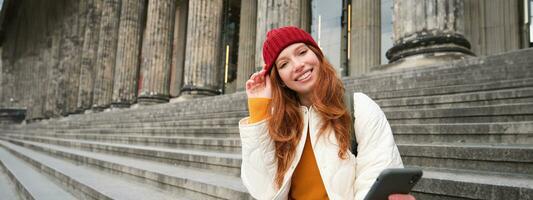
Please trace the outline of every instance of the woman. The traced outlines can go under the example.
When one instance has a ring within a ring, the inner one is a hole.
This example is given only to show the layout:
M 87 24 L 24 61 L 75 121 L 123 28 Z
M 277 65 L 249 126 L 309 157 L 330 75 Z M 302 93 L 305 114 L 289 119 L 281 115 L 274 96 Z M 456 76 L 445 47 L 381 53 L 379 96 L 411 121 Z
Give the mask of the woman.
M 263 46 L 263 56 L 265 63 L 262 71 L 253 74 L 246 83 L 250 117 L 240 121 L 239 126 L 242 145 L 242 157 L 241 178 L 252 196 L 259 199 L 363 199 L 382 169 L 404 167 L 392 136 L 392 132 L 384 114 L 376 103 L 363 93 L 354 93 L 354 127 L 358 148 L 358 157 L 350 153 L 350 133 L 352 120 L 343 100 L 344 90 L 341 80 L 336 76 L 335 71 L 311 36 L 299 28 L 288 26 L 269 31 Z M 415 199 L 409 195 L 391 195 L 388 199 Z

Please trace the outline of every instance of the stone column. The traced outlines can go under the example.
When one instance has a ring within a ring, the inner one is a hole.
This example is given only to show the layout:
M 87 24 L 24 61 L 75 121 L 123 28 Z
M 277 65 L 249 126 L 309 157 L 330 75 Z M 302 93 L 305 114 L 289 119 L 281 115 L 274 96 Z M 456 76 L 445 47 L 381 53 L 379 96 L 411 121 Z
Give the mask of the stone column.
M 464 0 L 465 14 L 465 37 L 469 40 L 472 45 L 472 51 L 479 55 L 488 55 L 518 49 L 521 47 L 520 28 L 520 21 L 518 13 L 522 12 L 519 5 L 519 0 L 508 0 L 504 1 L 492 0 Z
M 381 35 L 381 0 L 358 0 L 356 1 L 352 1 L 350 23 L 351 23 L 350 38 L 350 54 L 349 67 L 348 71 L 350 76 L 360 75 L 370 71 L 372 67 L 378 66 L 380 65 Z
M 242 0 L 241 5 L 239 38 L 238 61 L 237 77 L 236 88 L 237 91 L 243 91 L 245 88 L 245 83 L 248 79 L 251 74 L 255 71 L 255 48 L 256 38 L 257 16 L 257 0 Z
M 195 0 L 189 2 L 187 33 L 184 79 L 183 86 L 181 90 L 183 98 L 198 96 L 211 95 L 219 94 L 222 86 L 219 76 L 220 68 L 223 67 L 219 62 L 220 50 L 223 1 L 221 0 Z
M 137 82 L 139 67 L 139 59 L 141 43 L 142 26 L 144 21 L 144 12 L 146 5 L 146 0 L 123 0 L 122 4 L 118 37 L 118 43 L 116 60 L 113 91 L 112 102 L 112 107 L 127 107 L 136 101 L 136 96 Z
M 81 64 L 80 75 L 79 79 L 80 87 L 78 93 L 77 106 L 77 110 L 81 111 L 90 109 L 92 105 L 93 91 L 94 82 L 95 74 L 95 68 L 97 57 L 97 53 L 99 40 L 100 20 L 102 12 L 102 0 L 92 0 L 94 1 L 89 1 L 87 11 L 87 23 L 86 27 L 84 31 L 84 38 L 81 55 Z
M 291 25 L 299 27 L 307 31 L 310 31 L 310 4 L 309 0 L 262 0 L 257 2 L 257 26 L 256 35 L 255 66 L 257 67 L 256 71 L 259 71 L 264 63 L 262 56 L 262 46 L 268 31 L 274 28 Z
M 393 28 L 394 36 L 394 45 L 387 53 L 387 58 L 392 62 L 400 62 L 408 60 L 417 59 L 416 63 L 409 64 L 410 66 L 426 64 L 417 58 L 423 58 L 434 59 L 431 63 L 440 62 L 447 62 L 451 59 L 457 59 L 473 54 L 470 50 L 470 45 L 464 36 L 464 17 L 463 0 L 441 0 L 437 1 L 415 0 L 394 0 Z
M 114 66 L 115 68 L 117 46 L 120 9 L 120 0 L 104 0 L 102 10 L 102 14 L 100 26 L 99 38 L 96 67 L 96 75 L 94 83 L 93 109 L 98 111 L 109 107 L 111 103 L 113 90 Z
M 68 52 L 65 54 L 68 58 L 64 64 L 66 64 L 66 71 L 68 75 L 67 79 L 66 94 L 66 112 L 69 114 L 80 112 L 76 109 L 77 107 L 77 101 L 80 84 L 79 83 L 80 78 L 81 56 L 83 44 L 83 34 L 85 26 L 85 13 L 86 1 L 68 1 L 67 3 L 69 12 L 64 20 L 70 25 L 67 32 L 69 34 L 65 36 L 68 44 Z
M 173 23 L 175 7 L 175 0 L 160 0 L 156 1 L 149 1 L 146 28 L 142 46 L 142 54 L 141 71 L 139 83 L 140 86 L 138 98 L 138 102 L 142 104 L 162 103 L 168 101 L 169 97 L 169 78 L 171 59 L 171 54 Z M 205 13 L 206 15 L 210 15 L 212 13 Z
M 60 59 L 63 55 L 61 47 L 61 38 L 64 37 L 62 31 L 64 23 L 61 22 L 62 16 L 64 16 L 64 9 L 63 4 L 66 2 L 60 2 L 52 6 L 51 12 L 49 20 L 52 31 L 49 41 L 49 49 L 46 64 L 48 69 L 47 72 L 48 80 L 45 107 L 45 116 L 49 118 L 59 116 L 64 114 L 63 109 L 64 109 L 65 91 L 64 87 L 65 81 L 65 73 L 63 68 L 61 68 Z
M 50 28 L 49 45 L 46 51 L 46 68 L 47 66 L 46 100 L 44 106 L 44 115 L 48 118 L 55 117 L 59 116 L 59 109 L 57 109 L 57 103 L 61 100 L 58 89 L 64 90 L 63 88 L 59 88 L 60 82 L 60 77 L 61 71 L 59 68 L 59 61 L 61 49 L 60 47 L 62 34 L 61 31 L 61 24 L 62 24 L 60 20 L 63 15 L 63 3 L 59 4 L 60 3 L 53 5 L 48 19 Z
M 44 98 L 42 97 L 46 78 L 46 66 L 44 62 L 46 58 L 44 55 L 47 43 L 46 39 L 48 31 L 47 23 L 48 5 L 49 3 L 44 1 L 40 1 L 35 3 L 32 9 L 34 13 L 34 18 L 35 20 L 30 28 L 35 32 L 32 35 L 33 50 L 34 54 L 31 64 L 29 73 L 31 82 L 30 89 L 31 103 L 28 105 L 26 118 L 32 121 L 39 120 L 44 118 L 43 107 Z
M 75 69 L 75 62 L 74 57 L 77 53 L 75 50 L 75 40 L 77 25 L 75 22 L 74 14 L 75 14 L 77 10 L 75 4 L 78 2 L 70 1 L 66 1 L 64 5 L 64 14 L 61 18 L 62 24 L 62 37 L 60 43 L 60 48 L 61 50 L 59 58 L 60 59 L 59 63 L 61 82 L 58 86 L 59 87 L 58 92 L 60 92 L 61 104 L 62 115 L 66 115 L 70 113 L 69 106 L 71 96 L 73 93 L 73 87 L 71 79 L 74 75 L 72 73 L 74 67 Z
M 173 40 L 172 55 L 171 72 L 170 83 L 170 96 L 175 97 L 179 96 L 183 83 L 184 59 L 185 59 L 187 24 L 188 0 L 178 0 L 176 3 L 175 21 L 174 28 Z

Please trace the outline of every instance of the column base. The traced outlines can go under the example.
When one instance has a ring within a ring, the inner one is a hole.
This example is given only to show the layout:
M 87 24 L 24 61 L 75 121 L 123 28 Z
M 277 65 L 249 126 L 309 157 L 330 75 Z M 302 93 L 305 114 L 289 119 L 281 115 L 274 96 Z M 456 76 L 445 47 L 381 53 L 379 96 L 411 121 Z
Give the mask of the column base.
M 167 95 L 142 95 L 137 98 L 137 103 L 141 105 L 151 105 L 164 103 L 168 103 L 169 99 L 169 96 Z
M 407 57 L 385 65 L 383 65 L 373 68 L 371 72 L 391 72 L 395 71 L 408 70 L 414 68 L 418 68 L 426 66 L 432 66 L 441 64 L 450 63 L 455 61 L 469 58 L 474 57 L 460 52 L 440 52 L 434 53 L 423 54 Z
M 125 108 L 129 108 L 131 104 L 126 102 L 114 102 L 111 104 L 111 108 L 119 108 L 117 109 Z
M 409 57 L 423 54 L 442 53 L 461 53 L 467 55 L 476 56 L 470 49 L 470 43 L 462 35 L 458 34 L 450 34 L 442 33 L 434 34 L 416 33 L 411 37 L 407 37 L 413 39 L 399 41 L 390 49 L 386 52 L 386 56 L 389 60 L 390 63 Z
M 95 105 L 90 109 L 94 112 L 101 112 L 110 107 L 110 105 L 101 105 L 99 106 Z
M 200 97 L 209 96 L 220 95 L 221 93 L 221 91 L 216 89 L 201 87 L 196 86 L 192 85 L 184 85 L 180 92 L 180 97 L 183 96 L 187 96 Z

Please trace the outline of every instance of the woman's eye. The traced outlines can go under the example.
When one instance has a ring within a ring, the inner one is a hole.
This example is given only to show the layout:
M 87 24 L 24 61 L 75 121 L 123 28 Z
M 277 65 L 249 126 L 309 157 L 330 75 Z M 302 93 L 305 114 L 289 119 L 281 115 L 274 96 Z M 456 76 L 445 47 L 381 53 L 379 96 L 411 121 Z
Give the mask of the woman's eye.
M 300 55 L 304 55 L 307 51 L 308 50 L 304 50 L 300 52 Z
M 278 66 L 281 66 L 279 67 L 280 69 L 285 67 L 286 63 L 282 63 Z

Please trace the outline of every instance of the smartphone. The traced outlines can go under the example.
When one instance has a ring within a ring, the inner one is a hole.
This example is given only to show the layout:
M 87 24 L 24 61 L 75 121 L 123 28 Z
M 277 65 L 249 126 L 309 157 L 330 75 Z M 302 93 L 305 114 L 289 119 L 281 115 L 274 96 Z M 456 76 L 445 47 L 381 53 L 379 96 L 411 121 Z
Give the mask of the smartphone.
M 382 171 L 372 186 L 365 198 L 365 200 L 387 200 L 389 195 L 394 194 L 408 194 L 414 186 L 421 178 L 423 173 L 422 170 L 414 168 L 390 168 Z

